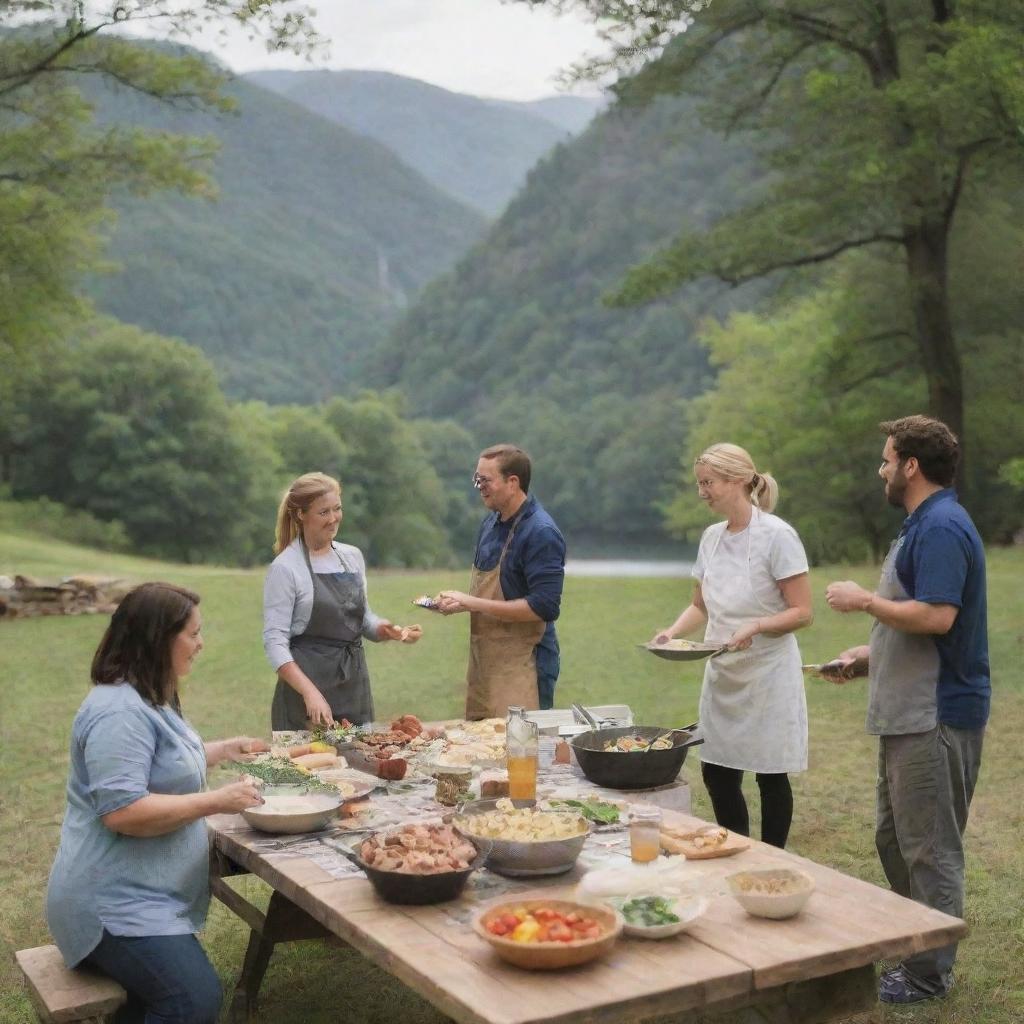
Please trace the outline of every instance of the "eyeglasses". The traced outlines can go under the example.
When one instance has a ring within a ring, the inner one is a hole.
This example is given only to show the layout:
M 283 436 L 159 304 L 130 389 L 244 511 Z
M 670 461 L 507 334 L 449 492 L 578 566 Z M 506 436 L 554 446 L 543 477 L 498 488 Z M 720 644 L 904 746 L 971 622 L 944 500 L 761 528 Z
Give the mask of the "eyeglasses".
M 477 473 L 474 473 L 471 479 L 473 487 L 478 490 L 482 488 L 484 485 L 488 485 L 493 482 L 492 478 L 484 477 Z

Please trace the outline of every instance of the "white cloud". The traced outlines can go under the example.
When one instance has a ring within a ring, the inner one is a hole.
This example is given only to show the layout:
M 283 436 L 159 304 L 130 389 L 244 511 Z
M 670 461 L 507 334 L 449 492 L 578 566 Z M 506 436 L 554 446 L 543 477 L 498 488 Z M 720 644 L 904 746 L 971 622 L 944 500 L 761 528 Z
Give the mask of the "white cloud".
M 578 15 L 556 16 L 551 10 L 495 0 L 319 0 L 316 23 L 330 42 L 330 55 L 313 66 L 385 70 L 420 79 L 460 92 L 521 100 L 537 98 L 559 92 L 556 75 L 582 56 L 604 50 L 593 25 Z M 310 67 L 302 59 L 290 54 L 268 54 L 262 45 L 237 34 L 215 50 L 235 70 Z M 583 86 L 572 91 L 593 92 L 595 88 Z

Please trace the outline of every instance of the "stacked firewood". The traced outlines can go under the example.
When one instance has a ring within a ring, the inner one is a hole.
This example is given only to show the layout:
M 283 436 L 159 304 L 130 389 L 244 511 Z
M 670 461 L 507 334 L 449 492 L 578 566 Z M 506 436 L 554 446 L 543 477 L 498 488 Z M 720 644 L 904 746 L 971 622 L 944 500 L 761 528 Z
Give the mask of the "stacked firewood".
M 110 614 L 131 587 L 124 580 L 108 577 L 81 575 L 72 576 L 56 581 L 46 581 L 20 574 L 13 577 L 0 575 L 0 618 L 10 618 L 51 615 Z

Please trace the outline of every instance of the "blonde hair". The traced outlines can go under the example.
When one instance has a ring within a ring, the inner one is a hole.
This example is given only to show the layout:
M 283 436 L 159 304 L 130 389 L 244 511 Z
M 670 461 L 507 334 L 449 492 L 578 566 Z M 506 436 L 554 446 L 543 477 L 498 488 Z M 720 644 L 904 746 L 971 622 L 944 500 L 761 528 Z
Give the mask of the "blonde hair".
M 339 481 L 328 475 L 318 472 L 313 472 L 302 475 L 295 479 L 286 491 L 279 506 L 276 523 L 274 552 L 275 556 L 285 550 L 300 533 L 301 529 L 300 512 L 305 512 L 319 498 L 328 493 L 341 493 L 342 488 Z
M 777 482 L 771 475 L 758 472 L 750 455 L 745 449 L 730 443 L 719 443 L 708 448 L 694 461 L 694 469 L 703 465 L 725 479 L 739 481 L 746 484 L 749 497 L 752 505 L 766 512 L 772 512 L 777 504 L 779 491 Z

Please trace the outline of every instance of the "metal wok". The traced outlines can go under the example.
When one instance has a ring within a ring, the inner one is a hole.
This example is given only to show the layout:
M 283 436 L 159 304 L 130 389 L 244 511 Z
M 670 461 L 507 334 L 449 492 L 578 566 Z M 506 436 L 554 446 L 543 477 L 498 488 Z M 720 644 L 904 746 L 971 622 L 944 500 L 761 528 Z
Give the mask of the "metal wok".
M 583 733 L 571 739 L 570 744 L 580 768 L 589 780 L 602 787 L 623 790 L 649 789 L 668 784 L 675 780 L 684 762 L 689 748 L 703 742 L 698 723 L 675 730 L 652 726 L 638 726 L 603 728 Z M 653 739 L 671 732 L 673 743 L 672 748 L 629 752 L 605 751 L 605 744 L 624 736 L 636 736 Z

